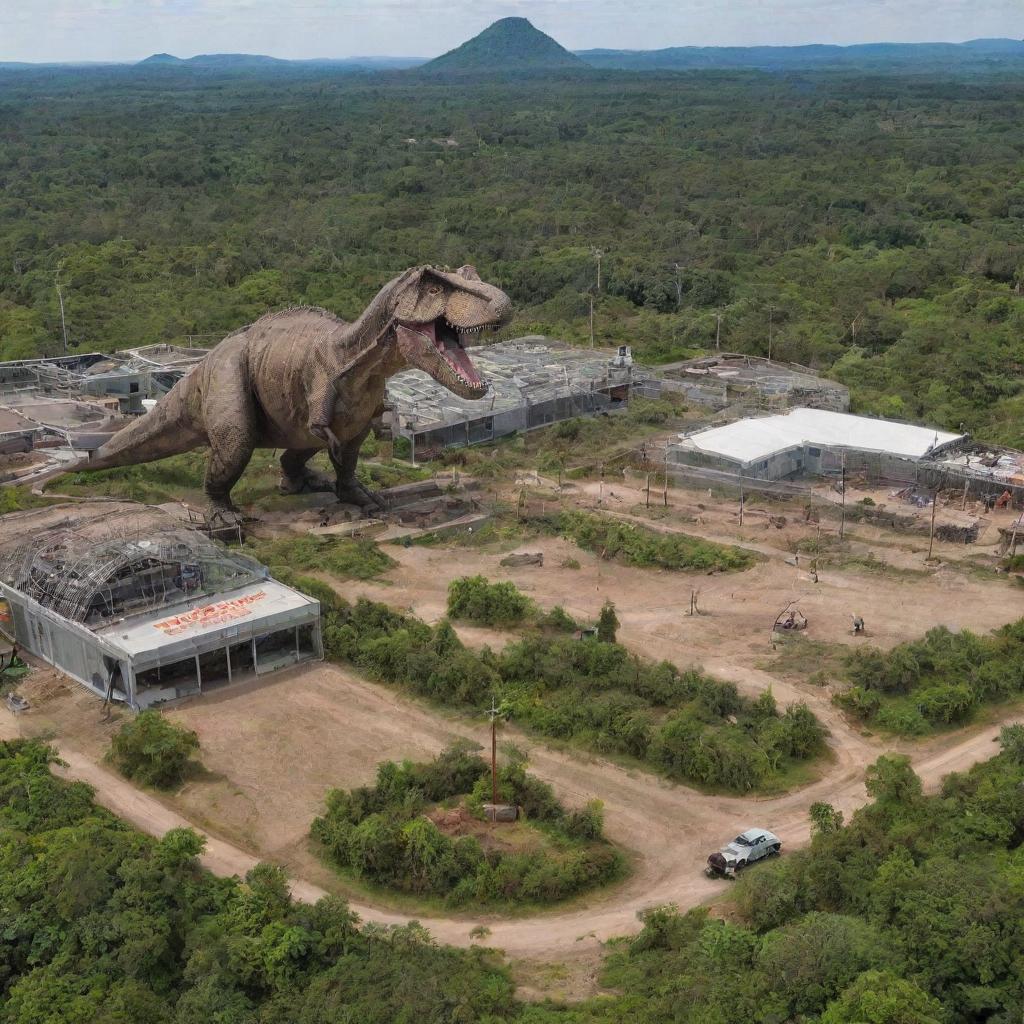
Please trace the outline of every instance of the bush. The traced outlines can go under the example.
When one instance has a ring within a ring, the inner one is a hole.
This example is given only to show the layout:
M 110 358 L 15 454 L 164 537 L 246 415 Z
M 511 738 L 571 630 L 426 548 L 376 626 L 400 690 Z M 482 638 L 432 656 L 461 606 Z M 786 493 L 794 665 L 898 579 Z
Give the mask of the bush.
M 990 637 L 980 637 L 968 631 L 954 633 L 943 627 L 933 628 L 920 639 L 885 652 L 873 649 L 863 649 L 848 657 L 844 671 L 854 686 L 834 698 L 835 702 L 860 719 L 897 734 L 917 736 L 939 727 L 968 721 L 981 703 L 1007 699 L 1024 691 L 1024 620 L 998 629 Z
M 523 818 L 552 835 L 553 841 L 540 849 L 514 853 L 496 849 L 485 854 L 477 839 L 469 835 L 451 839 L 423 814 L 429 804 L 459 800 L 482 815 L 481 804 L 492 799 L 489 767 L 476 753 L 476 746 L 459 741 L 429 763 L 380 763 L 375 786 L 327 793 L 326 813 L 312 822 L 311 833 L 334 864 L 351 869 L 375 883 L 411 893 L 444 896 L 451 904 L 499 902 L 506 903 L 561 899 L 615 877 L 622 869 L 621 857 L 602 839 L 603 813 L 598 800 L 568 815 L 548 785 L 529 775 L 519 751 L 499 770 L 499 799 L 520 806 Z
M 520 624 L 533 610 L 533 603 L 510 582 L 490 583 L 483 575 L 463 577 L 451 581 L 448 590 L 448 614 L 454 618 L 490 626 L 503 626 Z
M 122 774 L 141 783 L 167 789 L 176 787 L 183 781 L 193 754 L 199 750 L 199 741 L 195 732 L 178 727 L 166 719 L 157 710 L 145 710 L 124 724 L 112 740 L 109 757 Z
M 756 562 L 756 556 L 745 550 L 675 533 L 662 534 L 643 527 L 581 512 L 562 512 L 557 518 L 557 531 L 585 550 L 597 553 L 603 558 L 618 559 L 626 564 L 641 567 L 658 567 L 676 570 L 731 571 L 748 569 Z

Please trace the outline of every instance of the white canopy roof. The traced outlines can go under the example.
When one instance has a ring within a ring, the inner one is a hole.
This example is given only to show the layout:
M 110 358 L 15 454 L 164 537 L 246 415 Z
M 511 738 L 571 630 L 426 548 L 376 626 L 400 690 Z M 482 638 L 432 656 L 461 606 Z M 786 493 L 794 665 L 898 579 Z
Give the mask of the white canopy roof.
M 937 448 L 964 436 L 915 425 L 815 409 L 797 408 L 785 414 L 746 419 L 686 436 L 681 435 L 679 447 L 748 464 L 768 458 L 777 453 L 798 446 L 842 447 L 860 450 L 884 452 L 904 457 L 920 458 Z

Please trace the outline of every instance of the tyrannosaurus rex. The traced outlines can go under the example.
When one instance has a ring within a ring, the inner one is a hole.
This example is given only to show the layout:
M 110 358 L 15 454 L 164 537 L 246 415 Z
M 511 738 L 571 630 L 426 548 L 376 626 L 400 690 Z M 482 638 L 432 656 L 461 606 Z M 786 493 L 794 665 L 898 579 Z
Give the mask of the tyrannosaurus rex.
M 382 412 L 386 379 L 405 367 L 418 367 L 455 394 L 472 399 L 482 398 L 488 390 L 463 345 L 483 331 L 502 327 L 511 320 L 512 304 L 505 292 L 482 281 L 472 266 L 451 273 L 427 266 L 410 269 L 384 286 L 359 318 L 349 325 L 324 309 L 303 306 L 268 315 L 225 338 L 177 384 L 155 408 L 115 434 L 88 459 L 72 466 L 73 471 L 96 470 L 150 462 L 205 446 L 211 448 L 204 486 L 212 511 L 237 512 L 229 496 L 256 448 L 281 448 L 282 489 L 288 494 L 306 490 L 333 490 L 340 500 L 364 506 L 377 501 L 355 478 L 359 450 L 374 417 Z M 326 447 L 337 476 L 334 482 L 306 466 L 308 459 Z

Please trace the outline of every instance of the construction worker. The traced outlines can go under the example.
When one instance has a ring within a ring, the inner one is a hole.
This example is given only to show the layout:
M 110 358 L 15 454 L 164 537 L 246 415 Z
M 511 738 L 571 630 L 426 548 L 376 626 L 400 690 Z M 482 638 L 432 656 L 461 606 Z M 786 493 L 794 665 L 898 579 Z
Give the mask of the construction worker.
M 1007 489 L 1000 495 L 995 504 L 995 507 L 999 509 L 1003 509 L 1008 507 L 1012 498 L 1011 492 Z

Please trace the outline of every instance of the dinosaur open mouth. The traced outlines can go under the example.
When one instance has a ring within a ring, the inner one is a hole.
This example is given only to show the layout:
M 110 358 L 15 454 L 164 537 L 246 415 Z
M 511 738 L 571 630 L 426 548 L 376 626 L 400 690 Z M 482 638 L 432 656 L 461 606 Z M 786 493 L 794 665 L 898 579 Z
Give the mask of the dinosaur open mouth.
M 480 332 L 482 328 L 461 330 L 442 317 L 438 317 L 433 323 L 433 344 L 442 358 L 464 383 L 478 388 L 484 385 L 464 346 L 464 340 L 467 335 L 471 336 Z
M 441 316 L 432 321 L 412 324 L 399 321 L 400 332 L 407 332 L 406 336 L 413 334 L 420 338 L 420 344 L 430 343 L 448 370 L 454 374 L 460 384 L 470 390 L 480 392 L 481 396 L 487 391 L 487 386 L 473 364 L 464 344 L 487 329 L 490 325 L 471 328 L 460 328 Z

